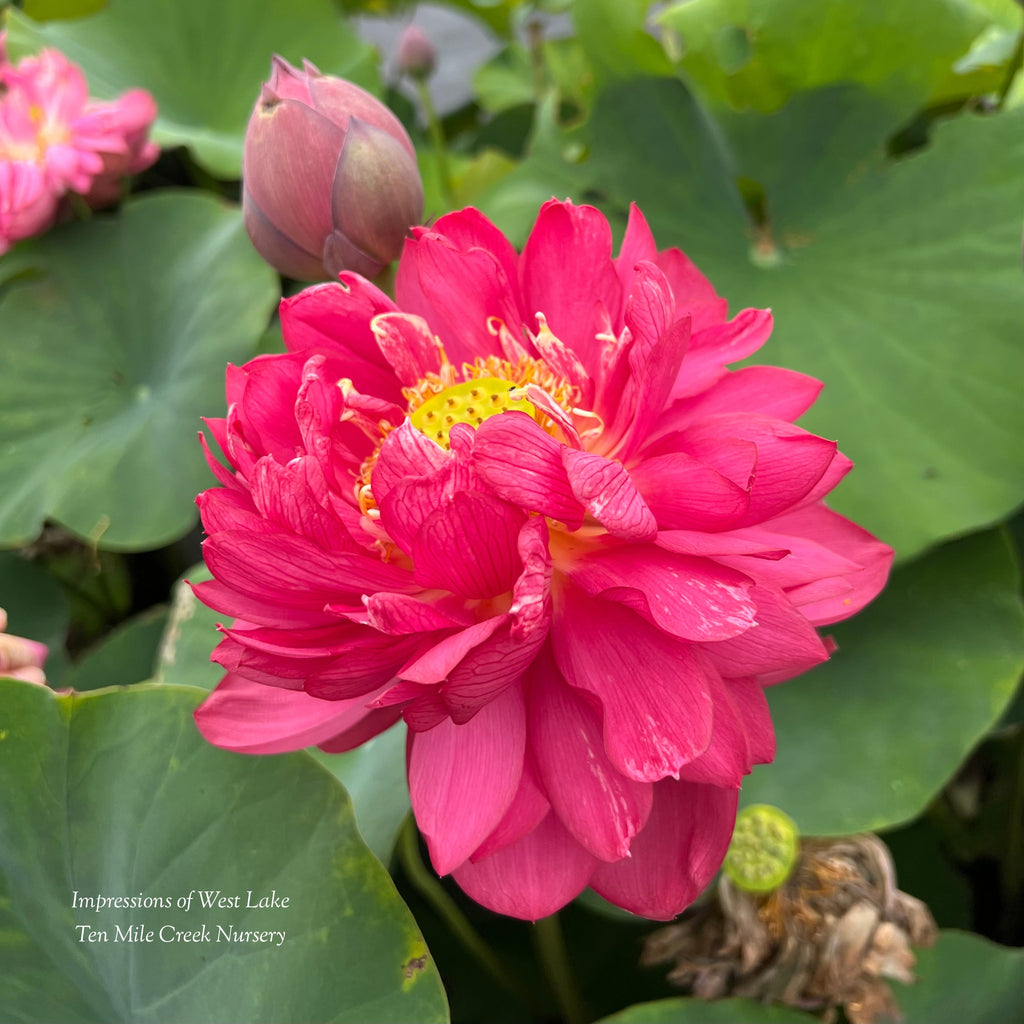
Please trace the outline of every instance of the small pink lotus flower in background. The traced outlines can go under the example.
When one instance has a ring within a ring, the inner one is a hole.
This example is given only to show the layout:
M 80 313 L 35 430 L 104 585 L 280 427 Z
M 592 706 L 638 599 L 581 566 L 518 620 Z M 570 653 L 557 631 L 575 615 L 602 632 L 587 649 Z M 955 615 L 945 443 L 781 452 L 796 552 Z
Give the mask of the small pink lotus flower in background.
M 150 128 L 157 115 L 157 107 L 151 95 L 145 90 L 135 88 L 111 103 L 95 105 L 94 117 L 101 128 L 106 128 L 109 137 L 123 141 L 123 145 L 101 149 L 102 167 L 91 183 L 84 197 L 91 208 L 98 209 L 112 205 L 121 197 L 123 178 L 135 175 L 152 165 L 159 154 L 159 147 L 148 138 Z
M 4 254 L 13 242 L 42 233 L 52 225 L 56 217 L 59 195 L 47 183 L 42 169 L 35 162 L 21 161 L 9 161 L 0 159 L 0 257 Z
M 264 85 L 246 131 L 243 168 L 243 211 L 246 227 L 255 248 L 280 273 L 303 280 L 334 278 L 345 269 L 373 277 L 400 254 L 407 231 L 423 217 L 423 191 L 414 148 L 399 120 L 378 100 L 354 84 L 319 72 L 308 60 L 300 71 L 275 55 L 270 82 Z
M 437 52 L 431 40 L 420 27 L 410 24 L 403 32 L 399 40 L 396 53 L 397 66 L 400 73 L 415 79 L 425 79 L 430 77 L 435 70 L 437 59 Z
M 413 809 L 435 867 L 487 908 L 528 920 L 552 914 L 587 886 L 633 913 L 664 920 L 679 914 L 711 880 L 729 847 L 742 776 L 774 756 L 775 739 L 763 688 L 822 663 L 833 649 L 814 629 L 854 614 L 881 590 L 893 551 L 822 502 L 851 466 L 835 445 L 792 424 L 815 401 L 821 383 L 798 373 L 766 366 L 726 369 L 761 348 L 772 328 L 771 312 L 747 308 L 729 320 L 726 303 L 681 251 L 658 251 L 643 216 L 634 207 L 618 258 L 605 217 L 592 207 L 545 203 L 521 255 L 479 211 L 466 209 L 414 230 L 397 269 L 396 302 L 355 273 L 284 300 L 280 312 L 288 354 L 261 357 L 227 372 L 228 416 L 208 423 L 231 468 L 208 458 L 221 485 L 198 496 L 212 581 L 195 586 L 199 599 L 234 619 L 213 655 L 228 673 L 195 715 L 209 741 L 237 752 L 272 753 L 318 744 L 328 751 L 347 751 L 403 718 L 409 727 L 408 774 Z
M 117 200 L 121 176 L 140 172 L 157 158 L 159 148 L 147 138 L 149 128 L 156 115 L 156 106 L 147 91 L 133 90 L 113 102 L 89 101 L 86 80 L 80 69 L 57 50 L 47 49 L 14 65 L 0 62 L 0 255 L 15 241 L 48 229 L 56 218 L 61 197 L 69 191 L 80 193 L 95 207 Z
M 43 668 L 49 652 L 45 644 L 6 633 L 8 617 L 4 609 L 0 607 L 0 676 L 41 684 L 45 684 L 46 680 Z

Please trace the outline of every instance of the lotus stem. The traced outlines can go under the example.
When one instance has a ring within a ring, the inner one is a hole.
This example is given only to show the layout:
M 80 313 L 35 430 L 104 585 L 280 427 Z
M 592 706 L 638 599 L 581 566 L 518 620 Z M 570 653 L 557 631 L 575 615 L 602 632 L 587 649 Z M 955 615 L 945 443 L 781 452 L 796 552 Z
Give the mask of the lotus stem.
M 585 1024 L 588 1018 L 581 992 L 570 962 L 560 922 L 557 913 L 536 921 L 534 936 L 539 961 L 557 1001 L 564 1024 Z
M 456 206 L 454 191 L 447 158 L 447 149 L 442 125 L 431 97 L 428 85 L 425 80 L 420 79 L 416 81 L 417 91 L 426 121 L 432 147 L 435 154 L 442 196 L 447 208 L 452 208 Z
M 450 931 L 499 986 L 529 1008 L 534 1016 L 543 1017 L 544 1013 L 523 983 L 505 966 L 472 925 L 432 872 L 426 867 L 420 854 L 418 834 L 413 818 L 409 814 L 402 828 L 399 838 L 399 854 L 402 865 L 411 883 L 444 922 Z

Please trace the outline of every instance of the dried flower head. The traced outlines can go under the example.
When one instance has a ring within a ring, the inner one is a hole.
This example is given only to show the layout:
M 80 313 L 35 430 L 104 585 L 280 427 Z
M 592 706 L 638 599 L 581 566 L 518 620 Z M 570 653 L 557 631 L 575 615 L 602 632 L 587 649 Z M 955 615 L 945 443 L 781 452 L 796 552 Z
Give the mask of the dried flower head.
M 873 834 L 831 840 L 803 839 L 798 863 L 786 883 L 769 893 L 744 892 L 723 874 L 713 897 L 695 908 L 680 922 L 661 929 L 648 937 L 641 962 L 647 965 L 675 963 L 667 978 L 700 998 L 748 997 L 824 1013 L 825 1021 L 834 1019 L 836 1007 L 842 1006 L 851 1024 L 872 1024 L 881 1019 L 901 1019 L 886 978 L 913 983 L 915 958 L 910 946 L 929 946 L 935 941 L 936 929 L 931 913 L 921 901 L 897 889 L 893 862 L 886 846 Z

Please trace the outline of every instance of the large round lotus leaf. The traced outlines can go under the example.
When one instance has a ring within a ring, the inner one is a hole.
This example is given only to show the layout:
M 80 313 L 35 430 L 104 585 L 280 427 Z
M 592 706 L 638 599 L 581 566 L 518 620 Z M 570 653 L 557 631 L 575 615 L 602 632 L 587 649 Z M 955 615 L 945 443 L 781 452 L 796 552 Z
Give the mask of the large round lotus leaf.
M 678 82 L 650 80 L 625 84 L 606 93 L 595 109 L 590 179 L 619 207 L 634 199 L 644 209 L 660 246 L 679 245 L 693 257 L 733 306 L 771 307 L 775 318 L 774 336 L 754 359 L 799 369 L 826 382 L 826 389 L 804 421 L 810 429 L 837 441 L 857 465 L 835 494 L 834 505 L 909 556 L 938 540 L 1001 520 L 1019 503 L 1022 459 L 1020 345 L 1021 330 L 1020 203 L 1021 132 L 1017 116 L 961 116 L 937 127 L 927 148 L 897 160 L 884 157 L 884 137 L 899 121 L 855 89 L 806 94 L 773 116 L 749 115 L 729 128 L 736 147 L 729 150 Z M 767 222 L 757 226 L 747 218 L 733 183 L 739 174 L 763 186 Z
M 934 102 L 996 88 L 1000 84 L 1002 71 L 994 66 L 971 76 L 958 73 L 957 64 L 978 36 L 994 22 L 992 16 L 980 6 L 961 0 L 887 0 L 883 3 L 848 0 L 689 0 L 672 4 L 658 15 L 658 21 L 679 39 L 680 67 L 711 99 L 770 112 L 779 107 L 795 92 L 846 81 L 860 83 L 872 89 L 905 95 L 916 103 Z
M 743 785 L 742 802 L 774 804 L 791 814 L 804 834 L 845 834 L 888 827 L 915 818 L 955 772 L 967 754 L 999 717 L 1020 680 L 1022 617 L 1018 575 L 1009 543 L 1002 531 L 992 531 L 943 546 L 919 561 L 898 569 L 883 594 L 855 619 L 830 629 L 840 647 L 827 664 L 767 691 L 779 742 L 775 763 L 756 768 Z
M 726 999 L 711 1001 L 692 998 L 673 998 L 638 1004 L 603 1019 L 596 1024 L 814 1024 L 817 1018 L 806 1013 L 783 1006 L 767 1006 L 751 999 Z
M 110 0 L 24 0 L 22 8 L 28 16 L 37 21 L 44 21 L 56 19 L 83 17 L 97 12 L 107 5 Z
M 14 9 L 10 14 L 9 47 L 13 57 L 46 46 L 56 47 L 84 69 L 92 96 L 108 100 L 134 87 L 149 89 L 160 108 L 152 136 L 163 145 L 186 145 L 212 173 L 228 178 L 239 178 L 245 129 L 263 82 L 269 78 L 271 56 L 278 53 L 298 66 L 305 57 L 326 73 L 337 74 L 371 88 L 377 83 L 371 52 L 346 26 L 330 0 L 216 0 L 114 0 L 94 17 L 37 24 Z
M 650 4 L 647 0 L 572 0 L 571 6 L 574 24 L 587 58 L 593 70 L 589 72 L 600 81 L 616 78 L 629 78 L 641 75 L 673 75 L 672 65 L 662 48 L 648 30 L 647 17 Z
M 155 548 L 186 533 L 195 519 L 194 496 L 210 479 L 196 436 L 201 416 L 222 411 L 225 363 L 245 361 L 252 352 L 278 296 L 276 277 L 250 247 L 237 208 L 199 193 L 153 193 L 127 205 L 117 217 L 102 216 L 62 228 L 10 252 L 0 264 L 0 276 L 9 278 L 0 291 L 0 453 L 0 542 L 19 543 L 36 536 L 45 517 L 55 518 L 77 533 L 113 549 Z
M 58 971 L 44 949 L 27 934 L 13 910 L 5 879 L 0 873 L 0 973 L 0 1012 L 5 1020 L 21 1022 L 50 1021 L 65 1024 L 95 1024 L 97 1019 L 94 1010 L 62 972 Z
M 892 987 L 906 1024 L 1018 1024 L 1024 1016 L 1024 950 L 997 945 L 979 936 L 956 931 L 943 931 L 934 947 L 917 951 L 917 982 L 909 987 L 894 982 Z
M 358 838 L 348 798 L 337 781 L 303 754 L 261 759 L 231 754 L 208 745 L 196 731 L 191 714 L 201 692 L 189 688 L 149 685 L 68 696 L 16 681 L 0 681 L 0 868 L 7 879 L 11 913 L 39 954 L 19 993 L 0 988 L 14 1004 L 0 1007 L 0 1018 L 32 1021 L 79 1020 L 160 1024 L 239 1021 L 433 1022 L 447 1020 L 445 997 L 422 937 L 387 874 Z M 17 967 L 33 948 L 0 946 L 1 976 Z M 47 976 L 55 977 L 70 1002 L 55 1006 Z M 131 907 L 131 899 L 170 901 L 170 907 Z M 122 899 L 122 905 L 89 906 L 96 898 Z M 190 909 L 177 906 L 191 895 Z

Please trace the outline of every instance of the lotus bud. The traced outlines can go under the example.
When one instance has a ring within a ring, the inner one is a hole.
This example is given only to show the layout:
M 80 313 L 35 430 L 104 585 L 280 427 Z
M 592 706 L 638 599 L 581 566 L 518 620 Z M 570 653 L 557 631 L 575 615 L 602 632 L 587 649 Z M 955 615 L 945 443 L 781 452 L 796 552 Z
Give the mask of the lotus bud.
M 436 51 L 429 37 L 417 25 L 409 25 L 401 35 L 397 50 L 397 64 L 400 72 L 414 79 L 423 80 L 429 77 L 435 69 L 437 57 Z
M 413 146 L 399 120 L 380 101 L 350 82 L 323 74 L 307 60 L 300 71 L 275 55 L 270 82 L 264 84 L 246 131 L 243 162 L 243 214 L 249 237 L 264 259 L 284 275 L 302 280 L 333 278 L 346 269 L 372 278 L 400 254 L 408 228 L 418 223 L 423 214 L 423 191 Z

